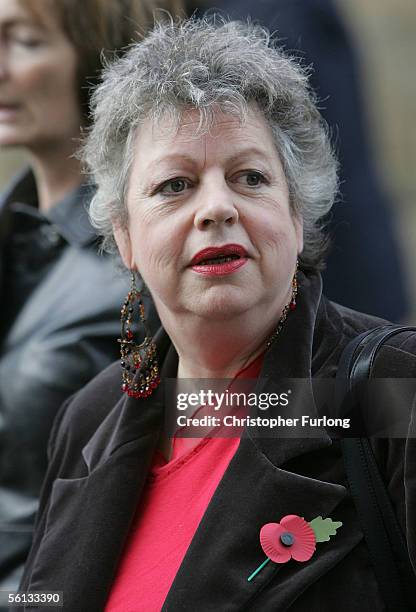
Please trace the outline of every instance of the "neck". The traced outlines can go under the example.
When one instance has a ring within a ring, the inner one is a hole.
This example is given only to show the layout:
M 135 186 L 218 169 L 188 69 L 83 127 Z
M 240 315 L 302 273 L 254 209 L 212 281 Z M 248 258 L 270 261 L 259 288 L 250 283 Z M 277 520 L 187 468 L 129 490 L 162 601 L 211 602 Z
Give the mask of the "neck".
M 82 183 L 82 179 L 81 166 L 79 161 L 73 157 L 76 147 L 72 141 L 64 145 L 44 147 L 35 151 L 30 151 L 30 159 L 37 186 L 39 207 L 39 211 L 46 212 Z
M 176 319 L 174 325 L 164 324 L 166 330 L 172 340 L 179 355 L 178 378 L 210 378 L 215 379 L 232 378 L 265 350 L 269 339 L 275 331 L 282 313 L 283 307 L 279 310 L 271 309 L 267 314 L 263 312 L 257 314 L 250 311 L 228 321 L 208 321 L 204 319 L 195 317 L 191 322 L 188 317 L 182 321 Z

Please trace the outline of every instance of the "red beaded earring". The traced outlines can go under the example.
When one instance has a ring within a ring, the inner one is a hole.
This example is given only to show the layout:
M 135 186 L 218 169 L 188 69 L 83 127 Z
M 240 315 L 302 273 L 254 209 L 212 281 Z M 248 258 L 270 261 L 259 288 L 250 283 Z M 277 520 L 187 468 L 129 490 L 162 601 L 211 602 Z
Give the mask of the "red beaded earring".
M 297 259 L 295 272 L 292 281 L 292 292 L 290 301 L 283 309 L 282 313 L 275 330 L 268 340 L 266 344 L 266 349 L 270 348 L 280 333 L 287 318 L 289 311 L 294 311 L 297 305 L 296 300 L 298 292 L 298 284 L 297 279 L 298 267 L 299 263 Z
M 291 300 L 289 304 L 289 309 L 293 311 L 294 310 L 296 309 L 296 299 L 298 291 L 298 286 L 297 277 L 299 262 L 297 259 L 296 263 L 296 267 L 294 275 L 292 282 L 292 293 Z
M 140 292 L 137 288 L 134 271 L 131 275 L 131 287 L 121 310 L 121 337 L 118 341 L 120 345 L 122 376 L 122 389 L 129 397 L 140 398 L 148 397 L 160 383 L 159 369 L 157 360 L 156 347 L 147 324 L 144 307 Z M 132 328 L 132 320 L 136 311 L 145 331 L 145 339 L 139 344 L 135 343 Z

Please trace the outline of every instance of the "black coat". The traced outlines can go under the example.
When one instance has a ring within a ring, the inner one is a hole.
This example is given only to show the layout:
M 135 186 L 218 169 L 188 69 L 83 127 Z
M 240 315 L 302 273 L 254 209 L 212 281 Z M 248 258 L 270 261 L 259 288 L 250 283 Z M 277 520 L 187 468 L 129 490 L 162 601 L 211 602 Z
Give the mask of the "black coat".
M 175 612 L 290 611 L 296 612 L 360 610 L 367 612 L 384 611 L 384 607 L 354 506 L 347 488 L 339 445 L 323 431 L 320 437 L 301 439 L 257 438 L 245 429 L 238 449 L 227 469 L 202 519 L 166 599 L 163 610 Z M 163 392 L 161 388 L 145 401 L 121 398 L 119 365 L 114 364 L 88 385 L 60 414 L 55 424 L 50 443 L 50 467 L 44 486 L 34 543 L 25 572 L 22 588 L 33 591 L 60 590 L 64 592 L 64 610 L 72 612 L 98 612 L 103 610 L 133 517 L 144 486 L 163 420 Z M 348 310 L 327 301 L 321 294 L 320 275 L 301 275 L 298 308 L 290 314 L 281 334 L 265 357 L 261 376 L 265 381 L 264 391 L 278 378 L 331 377 L 336 373 L 340 352 L 349 340 L 363 330 L 380 325 L 380 320 Z M 290 562 L 280 566 L 271 562 L 249 583 L 246 578 L 266 558 L 259 544 L 259 528 L 267 522 L 277 522 L 285 514 L 297 514 L 309 520 L 321 514 L 343 522 L 343 526 L 330 541 L 320 545 L 307 563 Z M 416 562 L 416 448 L 413 441 L 380 439 L 373 442 L 377 458 L 384 474 L 402 527 L 407 534 L 412 559 Z M 382 349 L 377 366 L 378 375 L 386 375 L 386 367 L 393 359 L 403 376 L 415 375 L 415 339 L 409 335 L 399 346 Z M 162 363 L 170 346 L 169 338 L 162 333 L 158 338 L 159 358 Z M 403 475 L 405 459 L 408 472 Z

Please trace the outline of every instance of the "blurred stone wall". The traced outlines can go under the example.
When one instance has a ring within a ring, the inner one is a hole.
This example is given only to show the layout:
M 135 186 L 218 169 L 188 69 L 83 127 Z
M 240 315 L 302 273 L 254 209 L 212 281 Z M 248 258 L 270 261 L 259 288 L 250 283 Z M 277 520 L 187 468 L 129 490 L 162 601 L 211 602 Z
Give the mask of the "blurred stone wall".
M 413 310 L 410 321 L 416 322 L 416 275 L 412 264 L 416 259 L 416 127 L 415 117 L 416 97 L 416 81 L 414 65 L 416 57 L 416 0 L 336 0 L 349 25 L 360 61 L 361 81 L 366 109 L 366 116 L 374 155 L 378 164 L 380 178 L 391 195 L 404 254 L 404 262 L 413 300 Z

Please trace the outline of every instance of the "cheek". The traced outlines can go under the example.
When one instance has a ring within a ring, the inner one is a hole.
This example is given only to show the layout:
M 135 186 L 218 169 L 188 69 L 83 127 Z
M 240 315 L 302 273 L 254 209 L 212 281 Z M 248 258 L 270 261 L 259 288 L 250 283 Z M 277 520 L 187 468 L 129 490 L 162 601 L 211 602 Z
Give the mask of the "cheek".
M 132 240 L 135 263 L 146 275 L 146 271 L 151 274 L 155 272 L 161 275 L 170 268 L 177 266 L 181 256 L 184 242 L 184 238 L 173 220 L 165 220 L 158 222 L 154 218 L 150 223 L 147 219 L 143 219 L 139 222 L 136 222 L 132 227 L 130 234 Z
M 24 93 L 26 92 L 28 104 L 34 113 L 42 115 L 49 124 L 57 120 L 67 125 L 73 121 L 79 121 L 80 112 L 79 107 L 77 87 L 76 68 L 71 63 L 61 65 L 55 62 L 43 62 L 39 61 L 21 70 L 19 80 Z
M 251 217 L 245 224 L 251 240 L 259 251 L 260 253 L 270 251 L 283 256 L 285 252 L 297 251 L 297 234 L 295 225 L 289 213 L 285 210 L 280 210 L 275 207 L 271 209 L 258 210 L 256 215 Z

